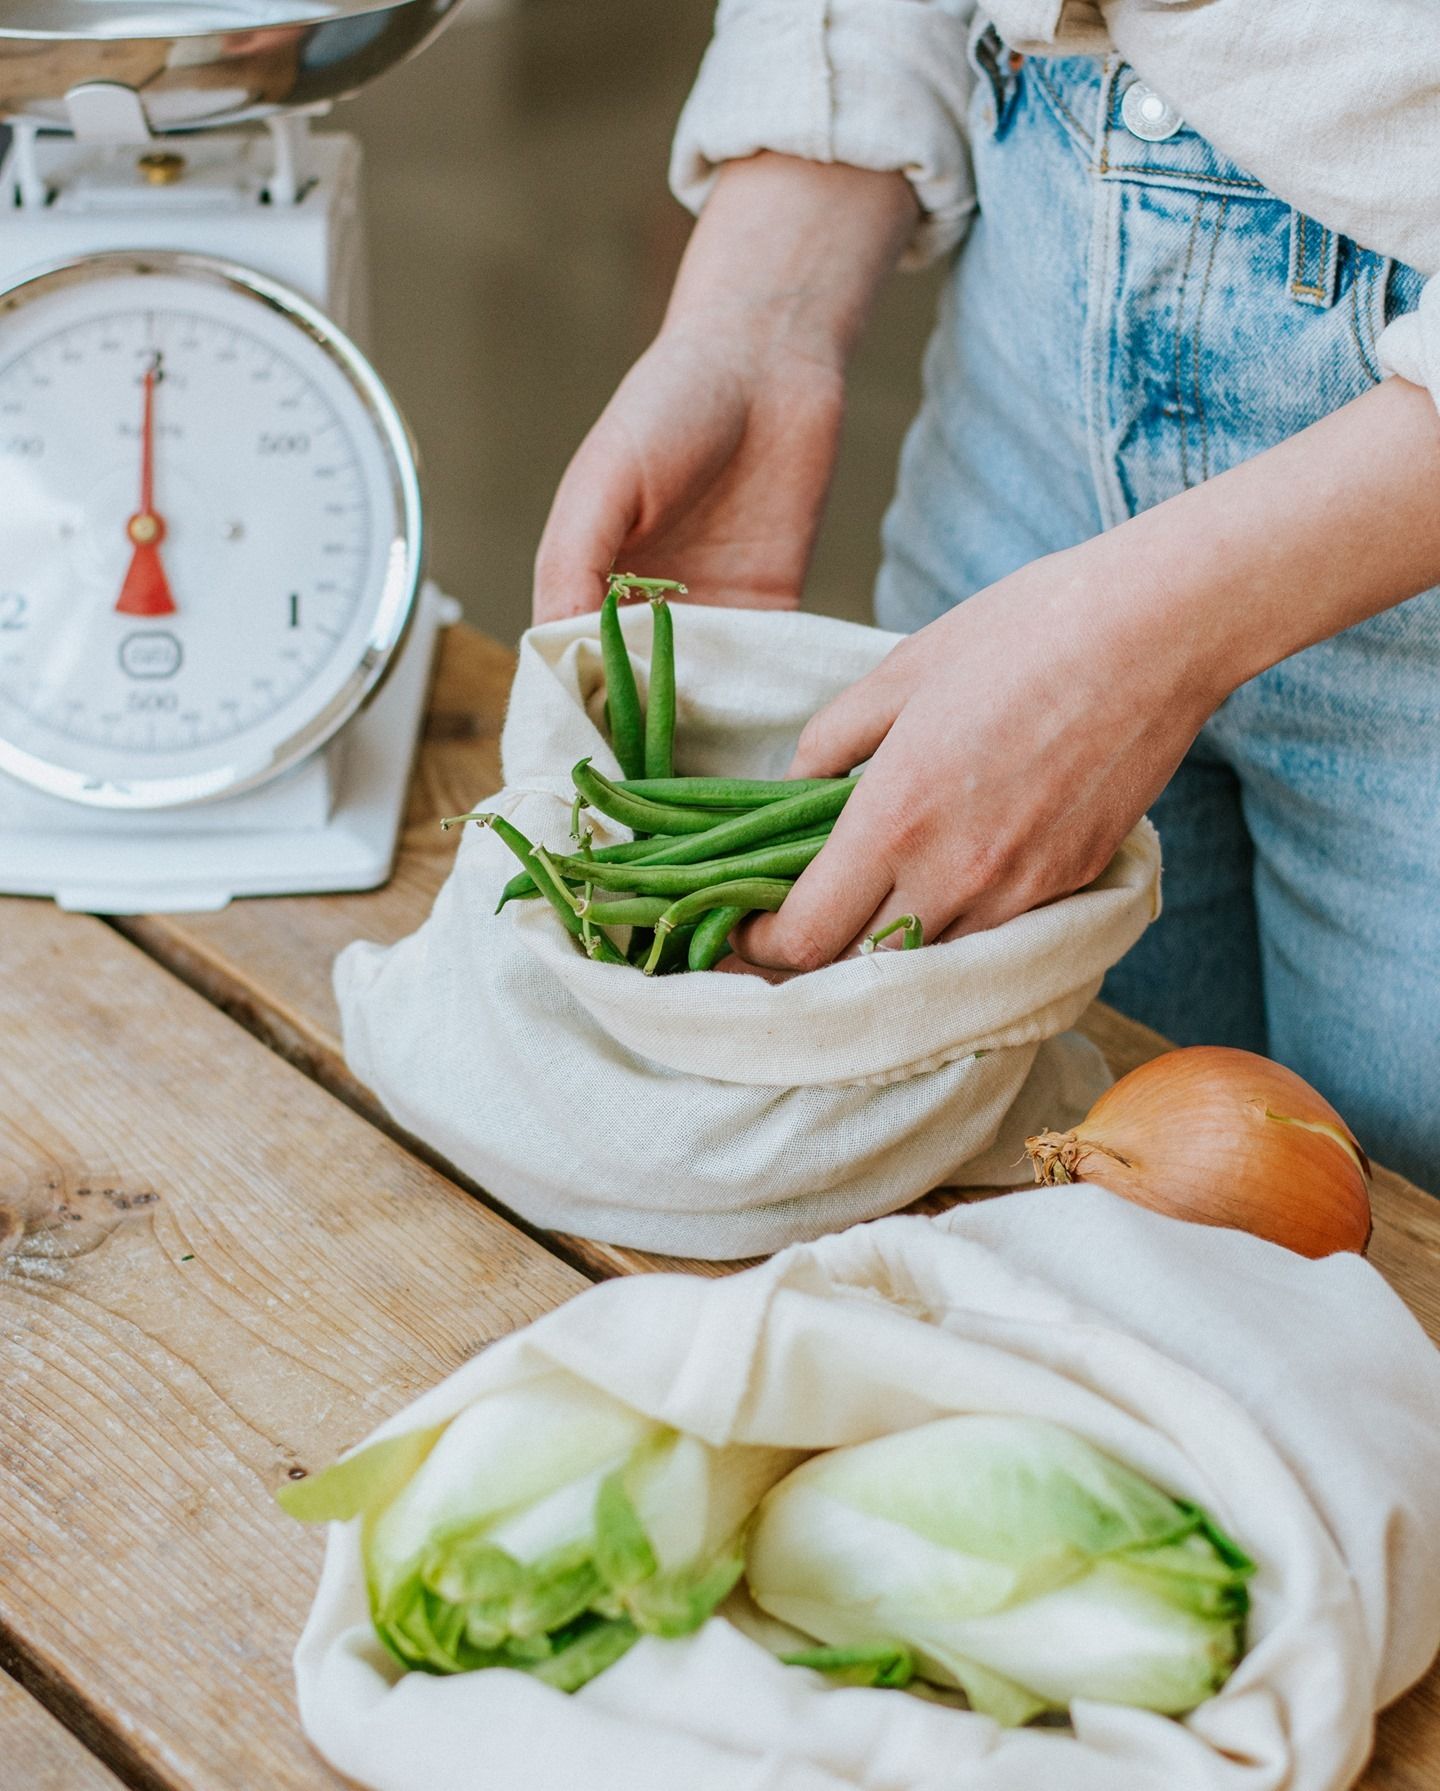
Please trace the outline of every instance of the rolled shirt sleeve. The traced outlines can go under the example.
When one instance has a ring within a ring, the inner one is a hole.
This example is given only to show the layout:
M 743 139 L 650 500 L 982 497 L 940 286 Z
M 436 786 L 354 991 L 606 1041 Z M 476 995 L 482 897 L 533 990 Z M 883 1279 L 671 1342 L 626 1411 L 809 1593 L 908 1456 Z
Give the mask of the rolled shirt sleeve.
M 1440 278 L 1431 278 L 1423 289 L 1417 309 L 1392 321 L 1379 337 L 1378 349 L 1383 371 L 1428 388 L 1440 406 Z
M 712 41 L 678 126 L 670 168 L 671 189 L 692 211 L 701 209 L 721 163 L 769 150 L 817 161 L 904 174 L 914 189 L 922 214 L 904 260 L 916 267 L 944 253 L 962 239 L 975 206 L 975 190 L 964 132 L 965 112 L 974 77 L 965 51 L 975 0 L 721 0 Z

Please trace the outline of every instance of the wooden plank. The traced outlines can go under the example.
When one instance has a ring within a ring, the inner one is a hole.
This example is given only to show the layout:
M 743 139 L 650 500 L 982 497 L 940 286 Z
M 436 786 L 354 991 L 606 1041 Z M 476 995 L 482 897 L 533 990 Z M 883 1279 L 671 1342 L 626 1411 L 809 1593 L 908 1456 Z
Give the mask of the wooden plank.
M 9 1676 L 0 1672 L 0 1791 L 122 1791 L 121 1784 L 79 1741 Z
M 24 1681 L 77 1732 L 107 1731 L 106 1759 L 129 1781 L 155 1791 L 308 1791 L 339 1783 L 307 1750 L 293 1711 L 289 1655 L 314 1590 L 321 1539 L 282 1516 L 270 1495 L 287 1476 L 320 1464 L 476 1350 L 586 1285 L 582 1277 L 400 1149 L 101 924 L 35 903 L 0 902 L 6 973 L 0 980 L 0 1600 L 0 1644 Z
M 340 1046 L 339 1017 L 329 977 L 335 956 L 344 945 L 361 938 L 389 945 L 413 931 L 425 917 L 452 864 L 458 835 L 441 833 L 439 817 L 477 807 L 500 783 L 499 734 L 514 668 L 514 654 L 473 629 L 459 625 L 443 633 L 432 695 L 393 879 L 381 890 L 354 894 L 241 901 L 216 914 L 128 917 L 115 923 L 119 930 L 338 1097 L 456 1180 L 457 1172 L 391 1121 L 375 1095 L 349 1071 Z M 604 1276 L 655 1266 L 646 1254 L 580 1239 L 556 1238 L 561 1252 L 593 1274 Z M 665 1258 L 661 1267 L 709 1267 Z

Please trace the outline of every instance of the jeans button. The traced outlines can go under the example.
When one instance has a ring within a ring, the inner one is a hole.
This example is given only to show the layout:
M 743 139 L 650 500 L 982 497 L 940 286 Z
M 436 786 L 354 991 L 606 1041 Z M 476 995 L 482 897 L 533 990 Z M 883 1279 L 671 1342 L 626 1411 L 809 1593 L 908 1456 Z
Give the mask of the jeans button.
M 1183 126 L 1183 119 L 1170 105 L 1144 83 L 1137 80 L 1128 87 L 1122 99 L 1121 114 L 1123 122 L 1132 135 L 1144 142 L 1157 142 L 1166 140 L 1177 134 Z

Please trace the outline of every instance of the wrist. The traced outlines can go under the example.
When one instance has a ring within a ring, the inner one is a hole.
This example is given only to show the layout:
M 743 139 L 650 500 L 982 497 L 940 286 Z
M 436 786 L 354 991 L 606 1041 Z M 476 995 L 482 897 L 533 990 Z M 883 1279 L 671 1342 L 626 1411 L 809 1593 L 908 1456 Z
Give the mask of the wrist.
M 1169 669 L 1210 713 L 1239 686 L 1286 658 L 1429 588 L 1440 579 L 1440 427 L 1430 394 L 1396 379 L 1387 382 L 1273 448 L 1142 513 L 1073 552 L 1083 557 L 1087 582 L 1122 630 L 1154 656 L 1157 673 Z
M 881 284 L 894 266 L 913 229 L 918 207 L 905 176 L 767 153 L 724 164 L 688 245 L 660 334 L 710 340 L 758 364 L 794 357 L 842 371 Z
M 1138 700 L 1172 708 L 1197 729 L 1253 671 L 1227 615 L 1233 593 L 1196 546 L 1155 520 L 1159 512 L 1148 512 L 1055 557 L 1066 564 L 1062 601 L 1085 612 L 1086 632 L 1117 681 Z

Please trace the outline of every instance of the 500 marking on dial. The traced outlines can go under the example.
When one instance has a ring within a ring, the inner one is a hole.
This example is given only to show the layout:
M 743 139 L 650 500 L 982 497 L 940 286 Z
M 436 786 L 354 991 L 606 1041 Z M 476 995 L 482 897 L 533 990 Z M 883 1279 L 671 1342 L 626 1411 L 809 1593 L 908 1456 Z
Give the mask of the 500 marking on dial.
M 327 393 L 287 353 L 229 320 L 167 308 L 135 308 L 83 318 L 0 361 L 0 704 L 18 712 L 38 737 L 140 754 L 178 754 L 244 733 L 298 699 L 346 640 L 376 573 L 368 487 L 355 441 Z

